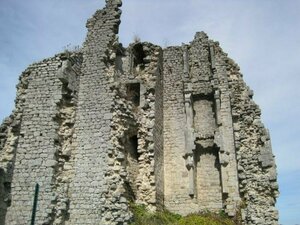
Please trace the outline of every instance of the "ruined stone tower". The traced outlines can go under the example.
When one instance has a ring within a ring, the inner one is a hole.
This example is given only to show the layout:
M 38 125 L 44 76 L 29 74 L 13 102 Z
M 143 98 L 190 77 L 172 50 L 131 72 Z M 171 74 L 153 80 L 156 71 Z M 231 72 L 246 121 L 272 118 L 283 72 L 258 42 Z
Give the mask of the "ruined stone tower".
M 250 225 L 277 224 L 278 216 L 274 206 L 278 192 L 276 169 L 268 131 L 260 120 L 260 109 L 252 100 L 253 93 L 244 82 L 238 66 L 223 52 L 218 43 L 210 40 L 204 32 L 196 33 L 194 40 L 181 46 L 163 48 L 146 42 L 135 42 L 124 48 L 118 41 L 117 36 L 121 13 L 119 0 L 107 0 L 105 8 L 96 12 L 87 22 L 88 34 L 81 50 L 76 52 L 65 52 L 31 65 L 20 76 L 17 92 L 15 110 L 3 123 L 0 128 L 0 225 L 24 225 L 30 222 L 34 189 L 36 182 L 40 187 L 36 224 L 43 225 L 127 224 L 131 217 L 127 204 L 131 201 L 146 205 L 152 210 L 163 208 L 183 215 L 204 210 L 217 211 L 224 210 L 230 217 L 241 211 L 244 223 Z

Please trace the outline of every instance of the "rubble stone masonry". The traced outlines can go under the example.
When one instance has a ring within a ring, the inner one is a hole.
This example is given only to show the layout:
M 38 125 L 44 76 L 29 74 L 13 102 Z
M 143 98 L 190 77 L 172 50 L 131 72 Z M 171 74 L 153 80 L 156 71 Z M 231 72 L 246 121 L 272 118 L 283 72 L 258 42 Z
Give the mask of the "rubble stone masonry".
M 146 205 L 152 211 L 166 209 L 183 215 L 204 211 L 218 212 L 222 210 L 231 217 L 241 214 L 243 225 L 278 225 L 278 213 L 275 207 L 278 190 L 276 169 L 269 133 L 260 120 L 260 109 L 252 100 L 253 92 L 244 82 L 237 64 L 224 53 L 217 42 L 210 40 L 204 32 L 198 32 L 190 43 L 163 49 L 150 43 L 137 41 L 124 48 L 118 39 L 122 0 L 107 0 L 104 9 L 97 11 L 87 23 L 88 34 L 82 48 L 75 52 L 65 52 L 31 65 L 20 75 L 14 112 L 4 120 L 0 128 L 0 225 L 24 225 L 30 223 L 35 183 L 40 185 L 36 218 L 36 225 L 128 224 L 132 217 L 129 207 L 130 202 Z

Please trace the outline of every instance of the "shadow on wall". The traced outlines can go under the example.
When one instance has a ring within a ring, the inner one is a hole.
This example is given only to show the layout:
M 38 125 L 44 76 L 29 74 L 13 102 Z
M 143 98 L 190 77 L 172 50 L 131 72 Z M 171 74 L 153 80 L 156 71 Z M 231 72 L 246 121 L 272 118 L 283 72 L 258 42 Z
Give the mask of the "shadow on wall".
M 5 220 L 7 209 L 10 206 L 11 202 L 10 194 L 11 190 L 11 183 L 5 181 L 6 174 L 4 170 L 1 167 L 0 170 L 0 224 L 3 225 L 5 224 Z

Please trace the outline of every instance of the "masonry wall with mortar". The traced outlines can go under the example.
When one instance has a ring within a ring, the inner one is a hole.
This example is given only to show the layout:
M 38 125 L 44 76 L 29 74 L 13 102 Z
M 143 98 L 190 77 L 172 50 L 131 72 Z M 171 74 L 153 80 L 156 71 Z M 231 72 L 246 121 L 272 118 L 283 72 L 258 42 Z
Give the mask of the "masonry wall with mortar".
M 164 149 L 165 179 L 165 204 L 168 209 L 185 214 L 207 209 L 213 211 L 218 211 L 224 208 L 229 215 L 234 215 L 239 198 L 237 176 L 234 147 L 232 142 L 233 134 L 233 130 L 229 128 L 231 120 L 227 118 L 228 114 L 226 109 L 230 109 L 224 100 L 221 105 L 217 107 L 216 97 L 216 93 L 220 93 L 221 87 L 215 84 L 220 81 L 214 74 L 213 62 L 214 58 L 212 55 L 208 37 L 202 32 L 196 34 L 195 39 L 187 46 L 166 48 L 164 56 L 164 121 L 165 143 Z M 231 150 L 231 158 L 223 164 L 224 158 L 223 153 L 227 152 L 227 156 Z M 226 139 L 224 143 L 219 137 Z M 233 171 L 229 176 L 228 171 Z M 231 189 L 228 191 L 228 185 Z
M 67 52 L 29 66 L 22 74 L 17 89 L 16 107 L 12 115 L 5 120 L 0 128 L 0 224 L 29 224 L 35 183 L 41 184 L 36 224 L 54 224 L 58 225 L 77 224 L 127 224 L 132 216 L 128 205 L 130 201 L 146 205 L 151 210 L 166 208 L 174 212 L 185 214 L 206 210 L 218 211 L 223 209 L 231 217 L 240 211 L 244 225 L 277 224 L 278 214 L 275 205 L 278 190 L 276 168 L 272 153 L 269 133 L 260 120 L 260 110 L 252 99 L 253 93 L 244 82 L 237 66 L 222 50 L 216 42 L 210 41 L 205 33 L 199 31 L 192 42 L 176 47 L 161 48 L 148 42 L 135 42 L 124 48 L 118 41 L 121 0 L 107 0 L 105 8 L 97 11 L 87 23 L 88 33 L 82 49 L 76 53 Z
M 190 44 L 179 47 L 170 47 L 164 50 L 164 166 L 165 170 L 164 179 L 165 184 L 164 203 L 169 210 L 184 214 L 206 209 L 216 211 L 223 209 L 231 216 L 235 215 L 238 210 L 242 211 L 243 220 L 245 224 L 260 224 L 264 222 L 268 224 L 276 224 L 278 219 L 277 211 L 274 206 L 278 193 L 274 160 L 271 152 L 268 132 L 263 126 L 259 118 L 260 111 L 251 99 L 252 93 L 244 83 L 236 65 L 220 48 L 216 42 L 210 41 L 205 33 L 201 32 L 196 34 L 195 38 Z M 241 154 L 241 134 L 244 134 L 243 151 L 247 152 L 246 149 L 251 152 L 251 156 L 247 154 Z M 262 198 L 264 202 L 268 202 L 268 210 L 254 199 L 253 195 L 257 198 Z M 241 123 L 244 113 L 249 125 L 244 127 L 245 130 L 241 130 Z M 244 168 L 240 164 L 247 165 L 247 172 L 252 171 L 251 180 L 250 175 L 246 176 Z M 261 186 L 256 192 L 249 187 L 250 182 L 253 187 Z M 258 196 L 259 191 L 264 190 L 262 196 Z M 253 165 L 247 164 L 250 157 Z M 262 171 L 256 180 L 257 171 Z M 250 126 L 254 120 L 256 125 Z M 247 192 L 247 200 L 243 193 Z M 185 127 L 185 132 L 180 128 Z
M 45 60 L 40 63 L 34 64 L 27 69 L 21 77 L 16 105 L 17 110 L 13 116 L 17 114 L 20 118 L 17 132 L 18 136 L 14 138 L 17 143 L 13 145 L 10 144 L 11 147 L 17 147 L 16 154 L 12 155 L 7 165 L 13 164 L 13 178 L 11 181 L 11 204 L 7 211 L 5 220 L 7 224 L 22 224 L 29 223 L 32 207 L 32 199 L 34 191 L 35 183 L 40 183 L 40 194 L 39 209 L 37 212 L 37 217 L 40 225 L 50 220 L 50 215 L 55 205 L 53 198 L 57 195 L 54 180 L 56 176 L 55 171 L 58 163 L 57 156 L 58 146 L 55 145 L 55 139 L 57 135 L 58 125 L 54 119 L 59 112 L 57 105 L 62 97 L 63 84 L 57 77 L 57 73 L 63 62 L 61 54 L 55 57 Z M 4 150 L 13 153 L 13 150 L 9 151 L 4 146 Z M 8 138 L 7 143 L 13 139 Z M 21 109 L 18 108 L 21 104 Z
M 215 44 L 216 54 L 216 59 L 227 65 L 226 68 L 228 80 L 228 85 L 231 95 L 232 113 L 234 133 L 235 144 L 237 156 L 237 161 L 240 195 L 242 199 L 242 213 L 244 224 L 278 224 L 278 212 L 275 207 L 276 199 L 279 193 L 278 190 L 276 167 L 272 152 L 270 138 L 268 130 L 264 126 L 260 118 L 261 112 L 259 108 L 252 99 L 253 95 L 253 91 L 247 86 L 243 80 L 242 75 L 239 71 L 239 66 L 231 59 L 224 54 L 219 46 Z
M 13 174 L 16 160 L 17 147 L 20 133 L 20 127 L 25 99 L 26 90 L 28 86 L 28 78 L 30 74 L 30 70 L 28 69 L 23 72 L 19 79 L 19 83 L 17 86 L 17 94 L 15 102 L 15 109 L 9 117 L 4 120 L 0 128 L 1 129 L 0 146 L 1 151 L 0 162 L 1 183 L 0 184 L 0 224 L 5 224 L 5 220 L 7 211 L 7 208 L 11 206 L 11 202 L 12 198 L 11 194 Z
M 164 115 L 164 204 L 167 209 L 180 213 L 186 214 L 194 210 L 198 210 L 197 205 L 189 195 L 189 175 L 186 167 L 184 158 L 183 157 L 185 153 L 185 137 L 184 128 L 186 123 L 184 107 L 183 82 L 182 83 L 183 71 L 183 50 L 179 47 L 170 47 L 165 49 L 163 53 L 164 59 L 163 65 L 164 83 L 163 109 Z
M 119 224 L 129 219 L 128 207 L 122 199 L 123 191 L 123 179 L 119 173 L 114 172 L 114 168 L 118 164 L 116 144 L 113 137 L 114 133 L 113 121 L 114 122 L 113 105 L 116 94 L 113 90 L 114 78 L 114 72 L 115 48 L 118 44 L 117 37 L 118 28 L 121 13 L 119 9 L 121 2 L 115 1 L 107 1 L 106 7 L 102 10 L 97 11 L 91 19 L 87 21 L 88 34 L 82 50 L 83 54 L 82 73 L 80 79 L 75 129 L 74 133 L 76 137 L 74 140 L 76 148 L 74 167 L 75 172 L 73 180 L 70 185 L 70 217 L 66 224 Z M 113 164 L 108 162 L 115 159 Z
M 157 182 L 155 180 L 155 173 L 161 173 L 161 170 L 154 170 L 156 163 L 160 168 L 162 164 L 162 158 L 153 159 L 162 153 L 162 135 L 161 137 L 162 128 L 161 124 L 162 118 L 161 98 L 160 94 L 162 90 L 162 80 L 161 63 L 162 53 L 161 48 L 146 42 L 137 42 L 132 44 L 126 49 L 120 47 L 116 62 L 117 71 L 116 74 L 116 82 L 119 84 L 120 96 L 127 100 L 128 104 L 131 106 L 130 111 L 134 115 L 135 125 L 135 133 L 130 135 L 135 135 L 137 139 L 137 157 L 134 163 L 138 168 L 135 168 L 135 182 L 131 182 L 132 188 L 135 192 L 134 200 L 138 203 L 147 204 L 150 209 L 154 210 L 156 207 L 156 192 L 155 188 L 157 183 L 161 184 L 161 180 Z M 128 139 L 129 134 L 125 134 L 126 138 Z

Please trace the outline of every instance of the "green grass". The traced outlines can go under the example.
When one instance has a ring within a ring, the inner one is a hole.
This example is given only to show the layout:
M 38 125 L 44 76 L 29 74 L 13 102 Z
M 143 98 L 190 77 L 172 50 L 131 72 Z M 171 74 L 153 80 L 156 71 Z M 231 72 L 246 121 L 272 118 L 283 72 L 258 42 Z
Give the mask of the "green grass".
M 218 214 L 210 213 L 210 212 L 195 214 L 191 214 L 184 217 L 170 212 L 165 210 L 152 213 L 147 210 L 145 206 L 139 205 L 131 204 L 131 210 L 133 213 L 133 222 L 129 225 L 234 225 L 236 224 L 223 213 Z

